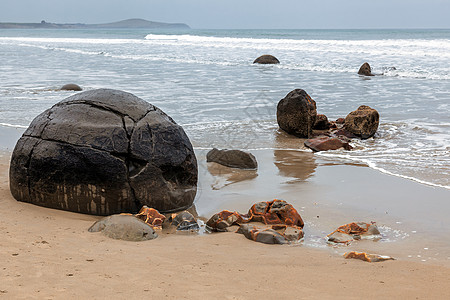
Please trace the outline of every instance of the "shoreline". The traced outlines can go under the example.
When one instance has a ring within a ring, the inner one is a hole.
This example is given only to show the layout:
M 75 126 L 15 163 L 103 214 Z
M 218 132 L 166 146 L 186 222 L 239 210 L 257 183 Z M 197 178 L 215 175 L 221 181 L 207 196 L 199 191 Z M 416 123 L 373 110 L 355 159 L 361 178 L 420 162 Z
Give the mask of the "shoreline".
M 427 264 L 402 259 L 377 263 L 369 263 L 356 260 L 346 260 L 335 251 L 324 251 L 309 246 L 269 245 L 253 242 L 238 234 L 232 233 L 222 233 L 198 235 L 168 234 L 160 233 L 157 239 L 144 242 L 129 242 L 110 239 L 99 233 L 89 233 L 86 229 L 100 217 L 49 209 L 14 200 L 9 192 L 8 179 L 9 157 L 3 156 L 0 160 L 0 226 L 5 234 L 0 247 L 3 254 L 0 272 L 0 297 L 23 299 L 33 297 L 53 299 L 63 297 L 68 299 L 122 297 L 137 299 L 148 296 L 175 299 L 211 298 L 221 294 L 225 299 L 285 298 L 344 299 L 376 299 L 401 295 L 406 298 L 444 298 L 450 294 L 450 287 L 447 283 L 450 273 L 450 267 Z M 201 216 L 213 207 L 202 208 L 203 201 L 212 201 L 210 195 L 227 195 L 227 201 L 218 204 L 230 208 L 248 207 L 247 203 L 254 199 L 238 200 L 249 196 L 241 191 L 252 186 L 250 182 L 260 177 L 264 179 L 264 163 L 260 160 L 261 168 L 257 177 L 247 180 L 240 180 L 219 189 L 206 191 L 204 185 L 196 205 Z M 308 212 L 296 207 L 306 222 L 305 233 L 310 234 L 311 215 L 316 214 L 320 209 Z M 315 166 L 315 175 L 306 179 L 318 176 L 322 168 L 335 168 L 335 165 Z M 258 199 L 263 192 L 259 191 L 253 196 Z M 307 186 L 312 184 L 306 181 L 298 185 Z M 354 278 L 365 278 L 356 284 Z M 217 170 L 221 176 L 230 174 Z M 214 168 L 218 166 L 209 166 L 215 176 Z M 320 220 L 326 220 L 325 215 L 320 215 Z M 308 192 L 316 192 L 314 187 Z M 203 161 L 199 155 L 200 166 Z

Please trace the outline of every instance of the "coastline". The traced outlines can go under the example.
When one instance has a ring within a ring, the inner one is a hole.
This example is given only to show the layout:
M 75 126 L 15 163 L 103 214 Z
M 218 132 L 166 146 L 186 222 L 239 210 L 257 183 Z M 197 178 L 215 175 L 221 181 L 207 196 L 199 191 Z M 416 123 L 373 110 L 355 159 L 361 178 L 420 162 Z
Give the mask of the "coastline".
M 8 180 L 9 153 L 3 152 L 0 161 L 0 226 L 5 234 L 1 244 L 2 260 L 0 296 L 19 299 L 32 297 L 47 298 L 90 298 L 125 297 L 135 299 L 147 296 L 174 299 L 191 299 L 222 296 L 226 299 L 287 298 L 353 299 L 401 296 L 407 298 L 444 298 L 450 296 L 450 287 L 447 283 L 450 273 L 450 260 L 440 255 L 430 259 L 423 252 L 439 250 L 448 252 L 450 248 L 445 240 L 449 221 L 441 218 L 446 210 L 433 207 L 434 214 L 428 215 L 423 207 L 410 208 L 418 203 L 423 193 L 438 200 L 449 192 L 384 174 L 364 166 L 345 165 L 319 158 L 312 153 L 286 150 L 252 151 L 260 162 L 258 171 L 237 171 L 204 161 L 204 153 L 197 151 L 199 163 L 199 190 L 195 205 L 200 216 L 205 218 L 222 209 L 245 211 L 256 201 L 267 201 L 277 197 L 293 204 L 305 221 L 305 241 L 299 245 L 267 245 L 250 241 L 241 235 L 233 233 L 190 235 L 160 233 L 157 239 L 144 242 L 129 242 L 114 240 L 86 230 L 99 217 L 54 210 L 19 202 L 13 199 L 9 191 Z M 392 240 L 384 242 L 359 241 L 348 247 L 330 247 L 320 239 L 338 226 L 351 221 L 376 221 L 385 237 Z M 346 260 L 340 255 L 349 250 L 355 250 L 394 256 L 397 260 L 371 264 L 357 260 Z M 398 202 L 382 198 L 392 186 L 396 188 L 388 192 L 396 196 L 403 192 L 408 197 L 399 197 Z M 405 238 L 397 237 L 395 231 L 409 233 Z M 415 223 L 416 214 L 425 214 L 424 218 Z M 426 264 L 416 254 L 427 258 Z M 356 283 L 355 278 L 366 278 Z M 362 201 L 363 197 L 375 202 Z M 434 224 L 431 219 L 444 223 Z M 410 259 L 407 253 L 415 253 Z M 418 235 L 410 234 L 413 229 Z M 436 231 L 442 225 L 442 232 Z

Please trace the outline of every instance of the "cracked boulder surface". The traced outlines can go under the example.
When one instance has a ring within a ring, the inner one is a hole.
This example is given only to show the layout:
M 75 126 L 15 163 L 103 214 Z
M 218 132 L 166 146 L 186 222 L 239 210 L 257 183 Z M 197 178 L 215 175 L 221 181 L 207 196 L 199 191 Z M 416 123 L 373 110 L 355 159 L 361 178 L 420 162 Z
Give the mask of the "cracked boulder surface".
M 190 207 L 193 203 L 196 194 L 198 174 L 196 158 L 191 144 L 183 129 L 161 110 L 147 102 L 129 93 L 108 89 L 99 89 L 76 94 L 58 103 L 35 118 L 18 142 L 12 154 L 10 169 L 10 190 L 16 200 L 51 208 L 96 215 L 109 215 L 124 212 L 136 213 L 143 205 L 154 208 L 162 212 L 180 211 Z

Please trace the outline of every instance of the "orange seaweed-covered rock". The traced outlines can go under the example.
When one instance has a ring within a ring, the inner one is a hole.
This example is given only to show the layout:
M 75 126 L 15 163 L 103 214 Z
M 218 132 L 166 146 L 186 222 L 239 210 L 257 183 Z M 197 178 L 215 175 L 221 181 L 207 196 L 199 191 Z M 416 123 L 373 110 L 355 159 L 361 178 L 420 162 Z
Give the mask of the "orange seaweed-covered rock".
M 335 243 L 349 244 L 352 240 L 369 239 L 380 239 L 381 235 L 377 227 L 374 223 L 370 223 L 358 222 L 359 223 L 351 222 L 353 223 L 346 224 L 339 227 L 333 232 L 328 235 L 327 234 L 328 242 Z
M 233 212 L 225 210 L 214 215 L 207 221 L 206 225 L 209 230 L 214 231 L 227 231 L 227 227 L 229 227 L 235 225 L 239 225 L 243 223 L 245 223 L 249 221 L 246 215 L 239 214 L 238 212 Z
M 134 216 L 142 220 L 147 224 L 151 226 L 156 229 L 161 229 L 162 225 L 166 218 L 165 216 L 159 213 L 159 211 L 153 208 L 150 208 L 146 206 L 143 206 L 139 212 L 139 213 Z
M 369 262 L 377 262 L 389 260 L 396 260 L 392 257 L 388 256 L 384 256 L 376 254 L 369 254 L 364 252 L 360 252 L 352 251 L 344 254 L 344 258 L 348 259 L 352 258 L 354 259 L 358 259 Z
M 256 222 L 261 222 L 265 224 L 283 224 L 293 226 L 297 226 L 303 229 L 304 223 L 301 217 L 293 206 L 285 201 L 281 200 L 274 199 L 273 201 L 267 202 L 260 202 L 253 205 L 250 209 L 248 213 L 249 219 Z

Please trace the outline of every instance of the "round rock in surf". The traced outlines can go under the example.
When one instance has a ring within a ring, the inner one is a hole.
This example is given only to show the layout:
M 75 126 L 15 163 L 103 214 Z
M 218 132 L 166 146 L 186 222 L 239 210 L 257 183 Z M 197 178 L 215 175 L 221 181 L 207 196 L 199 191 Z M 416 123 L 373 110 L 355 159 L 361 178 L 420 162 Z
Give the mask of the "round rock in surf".
M 255 59 L 253 63 L 262 64 L 278 64 L 281 62 L 274 56 L 270 55 L 266 54 L 267 55 L 263 55 Z
M 144 205 L 165 212 L 184 210 L 192 205 L 196 192 L 198 171 L 196 158 L 191 144 L 183 129 L 161 110 L 147 102 L 129 93 L 117 90 L 99 89 L 76 94 L 58 103 L 35 118 L 18 142 L 11 157 L 10 178 L 10 187 L 12 194 L 17 200 L 51 208 L 96 215 L 109 215 L 122 212 L 136 212 Z

